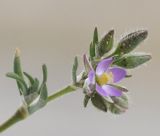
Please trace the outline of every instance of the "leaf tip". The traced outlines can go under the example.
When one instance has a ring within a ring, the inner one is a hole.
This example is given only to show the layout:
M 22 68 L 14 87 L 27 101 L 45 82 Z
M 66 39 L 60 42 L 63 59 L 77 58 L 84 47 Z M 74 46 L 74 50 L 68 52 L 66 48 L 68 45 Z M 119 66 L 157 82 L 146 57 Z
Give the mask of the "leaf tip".
M 16 48 L 15 52 L 15 56 L 18 57 L 20 56 L 20 52 L 21 52 L 19 48 Z

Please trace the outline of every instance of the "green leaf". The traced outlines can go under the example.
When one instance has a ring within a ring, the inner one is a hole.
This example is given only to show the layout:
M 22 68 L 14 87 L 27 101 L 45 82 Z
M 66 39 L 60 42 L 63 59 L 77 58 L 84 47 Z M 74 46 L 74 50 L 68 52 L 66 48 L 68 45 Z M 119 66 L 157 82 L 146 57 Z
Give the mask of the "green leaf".
M 46 84 L 43 84 L 43 85 L 40 91 L 40 96 L 36 98 L 39 98 L 37 99 L 36 99 L 30 104 L 28 108 L 29 114 L 32 114 L 38 110 L 44 107 L 47 103 L 48 93 Z
M 128 54 L 123 56 L 114 62 L 113 63 L 113 64 L 127 69 L 131 69 L 139 66 L 143 64 L 144 63 L 145 63 L 151 59 L 151 56 L 147 54 L 137 53 L 133 53 L 135 54 Z
M 100 41 L 98 45 L 99 56 L 100 54 L 101 58 L 103 55 L 111 50 L 113 46 L 113 42 L 114 38 L 113 35 L 114 37 L 114 30 L 111 30 L 106 34 L 104 36 Z
M 23 72 L 24 74 L 28 79 L 30 83 L 30 85 L 33 85 L 34 84 L 34 80 L 33 77 L 29 74 L 25 72 Z
M 98 30 L 96 26 L 94 30 L 93 41 L 93 45 L 97 44 L 98 42 Z
M 90 53 L 89 51 L 90 55 L 90 58 L 92 61 L 95 56 L 95 43 L 94 45 L 91 41 L 90 46 L 90 51 L 89 49 Z
M 38 92 L 39 90 L 38 89 L 39 85 L 39 81 L 36 77 L 34 81 L 34 82 L 31 87 L 30 92 L 31 93 Z
M 43 76 L 43 83 L 46 83 L 47 81 L 47 66 L 45 64 L 42 66 Z
M 107 112 L 107 106 L 105 102 L 103 97 L 96 93 L 95 94 L 91 99 L 93 105 L 97 108 L 102 111 Z
M 23 79 L 17 74 L 12 72 L 10 72 L 6 74 L 6 76 L 12 78 L 16 80 L 20 88 L 20 93 L 25 95 L 26 93 L 27 95 L 27 85 Z
M 73 84 L 76 84 L 77 82 L 77 72 L 78 64 L 78 60 L 77 55 L 74 60 L 73 66 L 72 69 L 72 76 Z
M 85 95 L 83 103 L 84 107 L 87 107 L 87 105 L 90 99 L 90 96 L 86 95 Z
M 23 76 L 23 72 L 21 67 L 20 56 L 20 51 L 21 50 L 17 49 L 16 50 L 14 61 L 14 72 L 17 74 L 24 80 Z
M 98 32 L 97 27 L 95 27 L 93 37 L 93 39 L 90 45 L 90 51 L 89 49 L 90 55 L 90 59 L 93 60 L 93 59 L 96 55 L 96 47 L 98 43 Z
M 125 54 L 130 52 L 136 48 L 139 44 L 147 38 L 148 32 L 147 30 L 140 30 L 133 32 L 127 35 L 123 38 L 122 38 L 118 44 L 118 46 L 115 52 L 115 54 Z
M 24 80 L 23 76 L 23 72 L 21 67 L 20 56 L 20 51 L 17 47 L 14 59 L 14 72 L 18 75 Z M 20 87 L 22 87 L 18 81 L 17 84 L 17 85 L 20 91 L 20 95 L 21 94 L 22 88 Z
M 40 91 L 40 99 L 44 100 L 45 101 L 46 101 L 48 97 L 48 93 L 46 84 L 44 84 Z

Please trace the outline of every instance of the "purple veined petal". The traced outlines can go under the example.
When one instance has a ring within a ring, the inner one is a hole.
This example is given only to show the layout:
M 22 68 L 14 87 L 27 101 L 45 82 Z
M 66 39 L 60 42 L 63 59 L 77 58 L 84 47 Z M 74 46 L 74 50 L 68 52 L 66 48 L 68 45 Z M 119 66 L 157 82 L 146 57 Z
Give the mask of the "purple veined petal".
M 118 89 L 112 86 L 108 85 L 103 85 L 102 88 L 109 96 L 121 96 L 122 94 L 122 92 Z
M 88 58 L 87 57 L 85 53 L 83 56 L 83 60 L 86 72 L 88 73 L 93 69 L 90 63 L 89 62 Z
M 126 70 L 122 68 L 114 67 L 112 68 L 111 68 L 107 71 L 112 72 L 113 76 L 113 82 L 116 83 L 122 80 L 126 75 Z
M 109 96 L 109 95 L 102 87 L 97 84 L 96 85 L 96 91 L 102 96 Z
M 88 85 L 93 84 L 95 84 L 95 74 L 94 70 L 91 70 L 88 75 L 87 81 Z
M 105 59 L 98 63 L 96 70 L 96 74 L 99 75 L 104 74 L 102 73 L 106 72 L 110 65 L 113 61 L 113 58 L 107 58 L 109 59 Z

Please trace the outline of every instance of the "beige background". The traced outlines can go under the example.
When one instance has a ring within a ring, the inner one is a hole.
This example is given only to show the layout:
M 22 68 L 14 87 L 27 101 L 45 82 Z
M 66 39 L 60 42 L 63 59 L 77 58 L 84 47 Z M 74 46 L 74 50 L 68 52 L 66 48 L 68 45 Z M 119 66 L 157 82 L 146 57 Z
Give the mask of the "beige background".
M 88 135 L 95 136 L 104 136 L 108 135 L 113 136 L 136 136 L 143 135 L 148 136 L 160 134 L 160 110 L 159 106 L 160 102 L 159 78 L 160 76 L 159 72 L 160 66 L 159 55 L 160 45 L 160 17 L 159 0 L 73 0 L 0 0 L 0 83 L 1 87 L 0 92 L 0 122 L 2 122 L 12 114 L 20 104 L 20 98 L 14 81 L 5 77 L 5 73 L 12 70 L 12 64 L 15 47 L 21 48 L 24 69 L 41 79 L 41 64 L 47 63 L 49 71 L 49 78 L 48 85 L 50 94 L 55 90 L 63 87 L 71 82 L 71 66 L 74 56 L 77 55 L 80 57 L 87 51 L 93 32 L 94 26 L 98 26 L 101 36 L 110 29 L 114 27 L 116 34 L 115 36 L 117 40 L 121 37 L 123 33 L 143 28 L 149 29 L 149 37 L 136 51 L 144 51 L 152 53 L 153 59 L 148 63 L 147 67 L 143 66 L 130 72 L 134 75 L 130 80 L 125 80 L 122 84 L 129 88 L 131 101 L 130 108 L 127 113 L 120 116 L 114 116 L 110 114 L 106 114 L 98 111 L 90 104 L 87 109 L 83 109 L 82 102 L 83 94 L 80 90 L 73 94 L 68 95 L 51 103 L 45 108 L 24 121 L 16 125 L 1 135 L 8 136 L 46 136 L 61 136 L 65 135 L 70 136 L 84 136 Z

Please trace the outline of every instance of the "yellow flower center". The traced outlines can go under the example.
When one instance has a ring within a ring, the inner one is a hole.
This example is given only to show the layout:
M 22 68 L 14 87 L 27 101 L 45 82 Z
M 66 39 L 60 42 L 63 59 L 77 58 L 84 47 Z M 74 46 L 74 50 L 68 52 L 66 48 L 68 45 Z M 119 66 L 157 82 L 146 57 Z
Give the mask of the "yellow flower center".
M 113 78 L 113 74 L 111 72 L 109 73 L 104 73 L 101 75 L 100 76 L 96 76 L 96 80 L 99 85 L 101 86 L 106 84 L 110 82 L 110 80 L 111 82 Z

